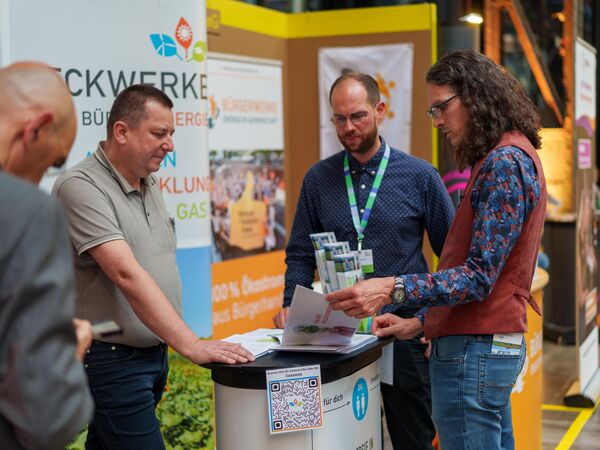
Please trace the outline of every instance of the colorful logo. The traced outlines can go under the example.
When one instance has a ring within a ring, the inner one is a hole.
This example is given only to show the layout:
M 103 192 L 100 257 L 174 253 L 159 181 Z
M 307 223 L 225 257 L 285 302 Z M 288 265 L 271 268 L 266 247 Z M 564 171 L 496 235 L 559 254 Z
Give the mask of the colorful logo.
M 207 48 L 206 42 L 202 41 L 196 41 L 192 47 L 193 37 L 193 32 L 191 27 L 184 17 L 181 17 L 175 29 L 174 38 L 165 34 L 153 34 L 149 35 L 150 39 L 155 50 L 160 56 L 167 57 L 176 57 L 181 61 L 191 61 L 202 62 L 206 58 Z M 184 51 L 183 57 L 180 52 L 182 47 Z
M 286 400 L 287 403 L 290 411 L 298 411 L 303 410 L 304 401 L 302 397 L 287 397 Z
M 367 384 L 364 378 L 360 377 L 356 382 L 353 389 L 352 400 L 352 407 L 355 418 L 359 421 L 362 421 L 366 415 L 368 408 L 368 399 L 369 395 L 368 388 Z
M 213 129 L 216 124 L 216 121 L 220 115 L 220 109 L 217 102 L 214 97 L 214 95 L 212 95 L 208 97 L 209 103 L 208 125 L 209 129 Z

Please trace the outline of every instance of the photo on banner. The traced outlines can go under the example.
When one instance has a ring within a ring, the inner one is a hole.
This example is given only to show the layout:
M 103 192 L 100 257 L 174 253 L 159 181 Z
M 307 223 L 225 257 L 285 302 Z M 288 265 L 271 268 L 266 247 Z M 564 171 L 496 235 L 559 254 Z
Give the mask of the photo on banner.
M 341 47 L 321 48 L 318 55 L 320 126 L 320 155 L 323 159 L 336 153 L 342 149 L 335 129 L 330 122 L 331 114 L 329 99 L 329 91 L 336 78 L 347 72 L 361 72 L 369 74 L 377 81 L 382 100 L 387 105 L 383 121 L 379 128 L 380 132 L 390 146 L 405 152 L 410 152 L 411 134 L 413 67 L 413 57 L 414 47 L 412 43 L 351 47 Z
M 208 109 L 211 193 L 212 268 L 213 330 L 217 339 L 259 327 L 272 325 L 271 318 L 282 302 L 284 264 L 285 228 L 285 203 L 282 64 L 278 61 L 214 53 L 210 53 L 208 61 Z
M 285 194 L 283 156 L 283 150 L 227 151 L 210 150 L 210 170 L 212 187 L 211 206 L 211 219 L 213 238 L 213 261 L 218 262 L 283 249 L 285 245 L 285 227 L 284 222 Z

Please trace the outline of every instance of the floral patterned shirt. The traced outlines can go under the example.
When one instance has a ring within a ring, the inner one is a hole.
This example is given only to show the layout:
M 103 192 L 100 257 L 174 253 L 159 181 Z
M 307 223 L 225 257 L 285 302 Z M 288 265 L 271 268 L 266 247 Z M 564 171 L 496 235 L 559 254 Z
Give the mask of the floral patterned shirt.
M 428 306 L 447 306 L 485 300 L 493 288 L 521 232 L 522 225 L 536 206 L 540 197 L 540 185 L 533 160 L 521 149 L 511 146 L 498 148 L 482 165 L 473 186 L 471 205 L 474 211 L 473 230 L 469 253 L 466 260 L 462 265 L 432 273 L 402 275 L 405 291 L 405 301 L 408 305 L 425 307 L 415 315 L 423 322 Z

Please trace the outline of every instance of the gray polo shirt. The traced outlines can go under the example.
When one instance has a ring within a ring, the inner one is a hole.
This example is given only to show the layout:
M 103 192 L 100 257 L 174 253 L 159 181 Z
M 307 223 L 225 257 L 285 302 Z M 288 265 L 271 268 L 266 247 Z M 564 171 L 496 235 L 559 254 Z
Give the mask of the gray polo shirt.
M 115 240 L 125 240 L 140 264 L 158 284 L 177 312 L 181 315 L 181 286 L 176 260 L 176 239 L 173 219 L 168 216 L 156 177 L 151 175 L 142 180 L 143 193 L 133 188 L 108 160 L 100 144 L 96 152 L 62 174 L 57 180 L 52 191 L 63 203 L 67 213 L 74 254 L 77 293 L 76 304 L 76 316 L 93 321 L 114 320 L 124 328 L 124 334 L 105 338 L 105 341 L 140 347 L 156 345 L 162 341 L 139 320 L 125 296 L 105 274 L 93 258 L 89 255 L 88 250 L 104 243 Z

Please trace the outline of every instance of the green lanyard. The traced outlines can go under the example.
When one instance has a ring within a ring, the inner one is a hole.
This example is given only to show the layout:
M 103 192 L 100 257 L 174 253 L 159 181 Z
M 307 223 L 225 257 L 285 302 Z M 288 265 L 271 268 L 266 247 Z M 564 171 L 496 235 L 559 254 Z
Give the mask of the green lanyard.
M 349 167 L 348 152 L 344 157 L 344 173 L 350 207 L 354 226 L 358 236 L 358 251 L 362 251 L 362 242 L 364 238 L 364 231 L 367 225 L 374 202 L 389 160 L 390 152 L 390 146 L 386 143 L 385 151 L 381 161 L 366 204 L 362 219 L 359 218 L 357 203 Z

